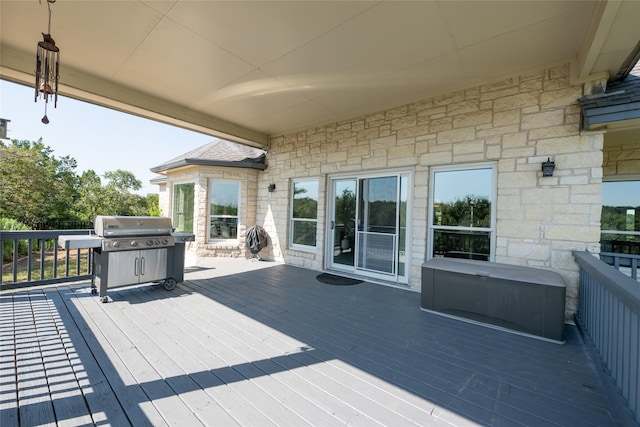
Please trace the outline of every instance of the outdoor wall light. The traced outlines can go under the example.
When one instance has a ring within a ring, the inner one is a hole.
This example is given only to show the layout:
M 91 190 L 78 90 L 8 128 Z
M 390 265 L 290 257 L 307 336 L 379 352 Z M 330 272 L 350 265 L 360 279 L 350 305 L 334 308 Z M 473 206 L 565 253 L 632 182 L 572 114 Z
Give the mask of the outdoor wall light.
M 48 124 L 49 120 L 47 116 L 47 105 L 49 101 L 49 96 L 53 98 L 55 108 L 57 107 L 59 72 L 59 64 L 60 50 L 55 44 L 55 42 L 51 36 L 51 6 L 49 6 L 57 0 L 46 0 L 48 8 L 48 34 L 42 33 L 43 41 L 38 42 L 37 46 L 35 76 L 35 102 L 37 102 L 38 98 L 43 97 L 45 102 L 45 114 L 41 120 L 43 124 Z
M 553 172 L 555 168 L 555 162 L 551 161 L 549 157 L 548 160 L 542 163 L 542 167 L 543 177 L 548 177 L 553 176 Z
M 268 190 L 270 193 L 275 191 L 276 187 L 276 184 L 271 184 L 268 186 Z

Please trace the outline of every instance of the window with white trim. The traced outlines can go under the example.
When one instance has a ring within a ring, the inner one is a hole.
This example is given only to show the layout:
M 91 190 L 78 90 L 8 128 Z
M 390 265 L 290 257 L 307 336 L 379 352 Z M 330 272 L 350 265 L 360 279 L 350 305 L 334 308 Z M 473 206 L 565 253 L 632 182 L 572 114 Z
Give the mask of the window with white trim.
M 495 164 L 477 164 L 464 166 L 433 168 L 431 174 L 429 237 L 429 258 L 438 257 L 464 258 L 490 261 L 494 259 L 495 223 L 495 209 L 496 179 Z
M 240 191 L 240 183 L 236 181 L 211 180 L 209 184 L 209 204 L 210 226 L 209 236 L 210 240 L 229 240 L 238 238 L 239 199 Z
M 318 179 L 301 179 L 292 181 L 291 202 L 291 211 L 290 216 L 291 220 L 290 233 L 290 247 L 311 248 L 316 248 L 316 242 L 317 215 L 318 207 Z

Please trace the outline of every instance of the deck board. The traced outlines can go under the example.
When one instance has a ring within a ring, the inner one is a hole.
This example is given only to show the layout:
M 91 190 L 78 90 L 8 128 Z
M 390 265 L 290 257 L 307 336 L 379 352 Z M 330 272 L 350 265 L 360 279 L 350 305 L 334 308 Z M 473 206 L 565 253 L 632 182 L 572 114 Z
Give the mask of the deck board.
M 187 280 L 170 293 L 155 285 L 132 286 L 109 291 L 112 302 L 104 304 L 91 293 L 87 282 L 0 293 L 0 419 L 1 427 L 23 425 L 231 425 L 264 426 L 340 425 L 527 426 L 549 425 L 620 426 L 626 418 L 611 411 L 613 406 L 575 327 L 567 326 L 567 344 L 559 345 L 463 322 L 420 311 L 419 293 L 368 283 L 351 286 L 330 286 L 314 280 L 317 272 L 279 264 L 224 260 L 223 264 L 186 273 Z
M 62 295 L 66 308 L 74 318 L 84 339 L 91 350 L 89 354 L 85 353 L 81 356 L 81 360 L 93 358 L 100 367 L 120 405 L 124 410 L 130 423 L 136 426 L 162 426 L 167 424 L 157 409 L 152 403 L 121 358 L 127 352 L 135 352 L 135 348 L 130 342 L 122 341 L 118 326 L 112 323 L 108 319 L 90 298 L 90 292 L 86 287 L 78 289 L 77 295 L 74 289 L 65 289 Z M 112 410 L 111 406 L 104 406 L 106 412 L 108 416 Z M 92 378 L 92 383 L 101 381 Z M 114 347 L 113 342 L 120 343 Z M 82 301 L 88 302 L 85 307 Z
M 18 424 L 18 408 L 15 404 L 18 390 L 15 376 L 16 368 L 15 352 L 16 352 L 14 306 L 14 298 L 13 294 L 0 294 L 0 426 L 13 426 Z
M 50 396 L 46 371 L 42 357 L 42 351 L 38 335 L 38 325 L 35 314 L 41 309 L 40 305 L 45 299 L 44 295 L 35 293 L 28 295 L 16 297 L 14 302 L 16 327 L 15 334 L 16 350 L 15 354 L 16 362 L 16 373 L 18 388 L 17 398 L 22 402 L 19 408 L 19 420 L 25 425 L 37 425 L 50 426 L 55 425 L 56 420 L 54 410 L 53 401 Z
M 94 423 L 101 424 L 108 422 L 114 425 L 125 426 L 130 425 L 129 418 L 116 397 L 98 361 L 92 357 L 82 357 L 82 355 L 91 354 L 91 350 L 79 328 L 60 293 L 56 292 L 48 292 L 47 296 L 55 307 L 59 307 L 56 312 L 60 319 L 59 329 L 64 330 L 67 351 L 74 374 L 88 406 Z M 64 287 L 59 290 L 65 292 Z

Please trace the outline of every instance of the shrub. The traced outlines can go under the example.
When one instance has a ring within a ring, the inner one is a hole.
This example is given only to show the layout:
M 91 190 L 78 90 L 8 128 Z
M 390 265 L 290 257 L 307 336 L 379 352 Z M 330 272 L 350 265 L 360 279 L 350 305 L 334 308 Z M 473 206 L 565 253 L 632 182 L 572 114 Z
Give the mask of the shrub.
M 16 220 L 9 218 L 0 218 L 0 230 L 29 230 L 30 228 L 24 224 Z M 3 244 L 2 253 L 2 257 L 3 261 L 12 259 L 13 251 L 13 241 L 4 241 Z M 25 240 L 18 242 L 18 255 L 25 255 L 28 251 L 28 242 Z

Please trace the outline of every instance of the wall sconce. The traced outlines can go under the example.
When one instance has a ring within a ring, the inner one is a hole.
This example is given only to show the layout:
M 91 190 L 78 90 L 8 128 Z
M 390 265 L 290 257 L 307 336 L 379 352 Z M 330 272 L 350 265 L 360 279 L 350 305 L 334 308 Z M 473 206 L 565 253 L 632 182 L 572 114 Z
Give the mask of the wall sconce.
M 542 163 L 542 167 L 543 177 L 548 177 L 553 176 L 553 172 L 555 168 L 555 162 L 551 161 L 549 157 L 548 160 Z
M 268 187 L 268 191 L 271 193 L 275 191 L 276 187 L 276 184 L 270 184 Z

